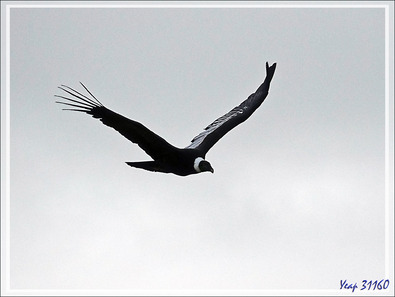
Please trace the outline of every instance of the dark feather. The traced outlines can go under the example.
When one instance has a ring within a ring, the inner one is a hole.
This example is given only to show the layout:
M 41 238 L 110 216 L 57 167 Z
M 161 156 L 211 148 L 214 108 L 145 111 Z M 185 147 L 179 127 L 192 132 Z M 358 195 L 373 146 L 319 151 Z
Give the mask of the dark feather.
M 106 125 L 113 128 L 129 140 L 137 144 L 150 156 L 155 159 L 160 158 L 160 156 L 176 149 L 165 140 L 150 130 L 140 123 L 129 119 L 108 109 L 99 102 L 85 86 L 81 82 L 81 84 L 89 94 L 92 97 L 90 98 L 71 88 L 66 86 L 58 87 L 73 97 L 72 98 L 56 95 L 55 96 L 65 100 L 68 102 L 55 101 L 58 103 L 74 107 L 77 109 L 67 109 L 70 110 L 84 112 L 91 115 L 95 118 L 99 119 Z
M 209 149 L 221 138 L 232 129 L 249 118 L 256 109 L 260 106 L 267 96 L 272 78 L 276 67 L 276 63 L 269 67 L 268 63 L 266 63 L 266 68 L 267 74 L 266 78 L 254 94 L 252 94 L 238 106 L 234 108 L 226 114 L 216 120 L 204 129 L 205 130 L 192 139 L 192 143 L 185 148 L 189 149 L 197 149 L 206 154 Z

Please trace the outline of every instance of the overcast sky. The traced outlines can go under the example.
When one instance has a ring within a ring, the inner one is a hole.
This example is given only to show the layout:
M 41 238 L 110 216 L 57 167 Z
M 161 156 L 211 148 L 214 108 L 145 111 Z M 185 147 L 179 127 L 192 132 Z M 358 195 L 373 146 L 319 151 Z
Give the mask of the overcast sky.
M 385 279 L 385 8 L 148 8 L 11 8 L 11 62 L 10 231 L 10 289 L 181 290 L 265 290 L 298 289 L 339 290 L 341 279 L 359 283 L 364 279 Z M 57 86 L 65 84 L 82 91 L 79 81 L 83 82 L 104 105 L 120 114 L 141 122 L 174 145 L 184 147 L 211 122 L 247 98 L 265 80 L 265 61 L 278 63 L 268 98 L 251 118 L 221 139 L 206 156 L 216 174 L 206 173 L 185 177 L 144 171 L 126 166 L 125 161 L 150 160 L 144 151 L 113 130 L 85 114 L 62 111 L 53 94 L 63 95 Z

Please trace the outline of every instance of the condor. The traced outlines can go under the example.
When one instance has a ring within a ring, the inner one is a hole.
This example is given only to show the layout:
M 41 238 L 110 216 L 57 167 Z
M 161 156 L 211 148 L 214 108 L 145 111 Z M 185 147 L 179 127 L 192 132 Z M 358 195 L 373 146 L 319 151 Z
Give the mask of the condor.
M 106 125 L 113 128 L 129 140 L 135 143 L 149 155 L 154 160 L 139 162 L 125 162 L 130 166 L 155 172 L 172 173 L 177 175 L 184 176 L 205 172 L 214 172 L 214 170 L 209 162 L 205 160 L 206 154 L 216 142 L 232 129 L 249 118 L 252 114 L 262 103 L 268 95 L 270 84 L 276 68 L 276 63 L 269 67 L 269 63 L 266 63 L 266 77 L 264 81 L 255 92 L 239 105 L 209 125 L 198 135 L 192 139 L 191 144 L 184 148 L 178 148 L 172 145 L 140 123 L 127 118 L 108 109 L 81 83 L 87 94 L 85 95 L 63 84 L 59 88 L 70 96 L 66 96 L 54 95 L 64 100 L 55 102 L 69 106 L 66 110 L 84 112 L 91 115 L 95 118 L 99 119 Z

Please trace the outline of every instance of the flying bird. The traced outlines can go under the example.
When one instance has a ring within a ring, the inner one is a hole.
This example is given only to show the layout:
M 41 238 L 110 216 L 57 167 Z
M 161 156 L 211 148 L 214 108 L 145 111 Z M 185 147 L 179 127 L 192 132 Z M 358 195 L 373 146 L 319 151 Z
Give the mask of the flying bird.
M 145 151 L 153 160 L 140 162 L 125 162 L 130 166 L 155 172 L 172 173 L 181 176 L 185 176 L 205 172 L 214 172 L 214 170 L 209 162 L 205 158 L 208 151 L 229 131 L 249 118 L 256 109 L 260 106 L 267 96 L 269 89 L 276 67 L 276 62 L 271 67 L 266 61 L 266 77 L 264 81 L 257 90 L 238 106 L 216 120 L 205 128 L 205 130 L 192 139 L 191 144 L 184 148 L 178 148 L 172 145 L 140 123 L 125 117 L 108 109 L 81 83 L 87 94 L 85 95 L 63 84 L 58 88 L 67 93 L 69 97 L 57 95 L 55 96 L 66 101 L 57 101 L 55 102 L 69 106 L 66 110 L 77 111 L 87 113 L 100 120 L 104 124 L 114 129 Z

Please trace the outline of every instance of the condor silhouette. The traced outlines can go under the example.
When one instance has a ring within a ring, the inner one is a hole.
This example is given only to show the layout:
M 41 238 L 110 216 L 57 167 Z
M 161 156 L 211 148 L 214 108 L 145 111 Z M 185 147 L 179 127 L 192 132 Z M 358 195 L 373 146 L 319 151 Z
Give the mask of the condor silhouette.
M 129 140 L 135 143 L 147 153 L 154 160 L 141 162 L 125 162 L 130 166 L 155 172 L 172 173 L 177 175 L 184 176 L 205 172 L 214 172 L 214 170 L 209 162 L 205 160 L 205 156 L 212 146 L 228 132 L 235 127 L 249 118 L 252 114 L 262 103 L 268 95 L 270 84 L 276 68 L 276 62 L 271 67 L 266 61 L 266 77 L 264 81 L 257 90 L 238 106 L 216 120 L 204 129 L 205 130 L 191 140 L 191 144 L 184 148 L 178 148 L 172 145 L 140 123 L 127 118 L 108 109 L 81 83 L 87 94 L 87 96 L 65 85 L 58 87 L 72 97 L 54 95 L 67 101 L 65 102 L 57 101 L 55 102 L 72 107 L 63 109 L 66 110 L 84 112 L 91 115 L 95 118 L 99 119 L 106 125 L 113 128 Z

